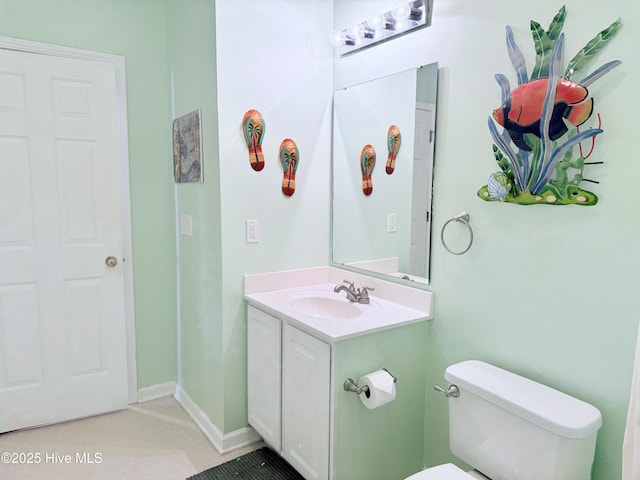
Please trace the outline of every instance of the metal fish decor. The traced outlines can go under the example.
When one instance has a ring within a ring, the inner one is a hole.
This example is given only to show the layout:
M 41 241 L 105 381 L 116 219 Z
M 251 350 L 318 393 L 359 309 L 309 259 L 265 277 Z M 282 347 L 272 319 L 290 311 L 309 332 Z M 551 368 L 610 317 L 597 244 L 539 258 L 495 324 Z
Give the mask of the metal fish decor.
M 506 41 L 508 54 L 516 74 L 518 86 L 512 90 L 508 78 L 502 74 L 495 75 L 502 92 L 502 103 L 488 119 L 488 127 L 494 142 L 493 153 L 501 171 L 491 173 L 487 184 L 478 190 L 478 196 L 487 201 L 501 201 L 524 205 L 537 204 L 566 205 L 595 205 L 599 199 L 595 194 L 579 187 L 582 182 L 600 183 L 596 180 L 585 178 L 585 166 L 602 164 L 602 161 L 586 161 L 594 151 L 596 137 L 602 133 L 600 114 L 594 115 L 594 99 L 590 96 L 589 87 L 622 62 L 617 60 L 606 63 L 579 80 L 574 77 L 597 52 L 614 36 L 621 26 L 621 19 L 617 20 L 587 43 L 567 65 L 563 73 L 561 65 L 564 45 L 564 35 L 561 31 L 566 17 L 564 5 L 553 19 L 546 32 L 538 22 L 531 21 L 530 26 L 535 45 L 536 59 L 532 74 L 528 75 L 523 53 L 516 43 L 511 28 L 506 26 Z M 585 126 L 588 122 L 597 126 Z M 587 142 L 587 149 L 582 143 Z

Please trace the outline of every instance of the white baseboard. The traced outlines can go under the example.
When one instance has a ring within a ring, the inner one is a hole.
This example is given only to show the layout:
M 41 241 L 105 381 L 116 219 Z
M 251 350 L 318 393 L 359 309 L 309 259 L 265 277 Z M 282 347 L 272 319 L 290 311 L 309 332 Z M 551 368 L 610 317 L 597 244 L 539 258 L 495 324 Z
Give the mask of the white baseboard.
M 176 388 L 176 382 L 172 381 L 161 384 L 155 385 L 148 387 L 138 389 L 137 402 L 140 403 L 149 401 L 168 396 L 176 396 L 174 395 Z
M 177 383 L 174 381 L 138 389 L 138 403 L 146 402 L 168 396 L 173 396 L 195 423 L 220 454 L 225 454 L 232 451 L 258 442 L 262 440 L 258 433 L 251 427 L 247 427 L 239 429 L 227 434 L 223 434 L 207 415 L 189 396 Z
M 236 449 L 259 442 L 261 438 L 253 428 L 249 427 L 245 427 L 227 434 L 223 434 L 207 415 L 187 394 L 180 385 L 176 385 L 173 395 L 180 404 L 220 454 L 225 454 Z

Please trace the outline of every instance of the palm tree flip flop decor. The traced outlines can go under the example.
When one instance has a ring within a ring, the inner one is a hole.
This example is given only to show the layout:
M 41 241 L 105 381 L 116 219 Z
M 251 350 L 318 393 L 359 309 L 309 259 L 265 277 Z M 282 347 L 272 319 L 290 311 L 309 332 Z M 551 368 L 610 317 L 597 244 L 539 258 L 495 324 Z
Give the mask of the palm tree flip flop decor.
M 376 157 L 375 148 L 371 145 L 365 145 L 361 151 L 360 160 L 360 164 L 362 175 L 362 190 L 365 195 L 371 195 L 373 188 L 371 176 L 375 165 Z
M 265 130 L 265 122 L 261 114 L 258 110 L 252 109 L 246 112 L 243 118 L 243 132 L 249 152 L 249 156 L 251 167 L 256 171 L 261 171 L 264 167 L 264 158 L 262 150 L 262 142 Z
M 292 196 L 295 191 L 295 176 L 299 161 L 299 150 L 296 144 L 293 140 L 286 138 L 288 139 L 283 140 L 280 146 L 279 158 L 283 169 L 284 175 L 282 185 L 282 192 L 287 196 Z
M 396 158 L 400 148 L 401 144 L 401 134 L 399 128 L 395 125 L 391 125 L 388 130 L 387 134 L 387 138 L 388 154 L 386 165 L 386 174 L 392 174 L 395 168 Z

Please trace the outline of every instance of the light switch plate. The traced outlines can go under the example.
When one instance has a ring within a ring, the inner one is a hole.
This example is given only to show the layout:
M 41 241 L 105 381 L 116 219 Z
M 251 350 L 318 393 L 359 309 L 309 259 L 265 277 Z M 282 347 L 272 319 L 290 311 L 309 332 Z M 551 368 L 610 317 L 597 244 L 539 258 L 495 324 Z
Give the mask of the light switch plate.
M 192 236 L 193 235 L 192 226 L 192 216 L 188 214 L 181 214 L 181 233 L 184 235 L 188 236 Z

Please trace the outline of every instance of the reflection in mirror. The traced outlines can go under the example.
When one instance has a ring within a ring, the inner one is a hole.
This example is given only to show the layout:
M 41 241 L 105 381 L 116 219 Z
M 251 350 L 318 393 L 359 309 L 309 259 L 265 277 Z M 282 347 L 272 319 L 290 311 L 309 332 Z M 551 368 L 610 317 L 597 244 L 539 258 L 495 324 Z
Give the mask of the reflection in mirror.
M 428 284 L 430 256 L 430 227 L 438 67 L 435 63 L 336 91 L 334 96 L 333 154 L 332 229 L 332 259 L 335 266 L 390 279 L 416 286 Z M 386 169 L 389 152 L 387 141 L 389 128 L 396 125 L 402 138 L 393 169 Z M 371 145 L 376 153 L 376 163 L 369 180 L 361 168 L 361 154 L 365 145 Z M 371 189 L 368 195 L 364 194 L 365 185 Z

